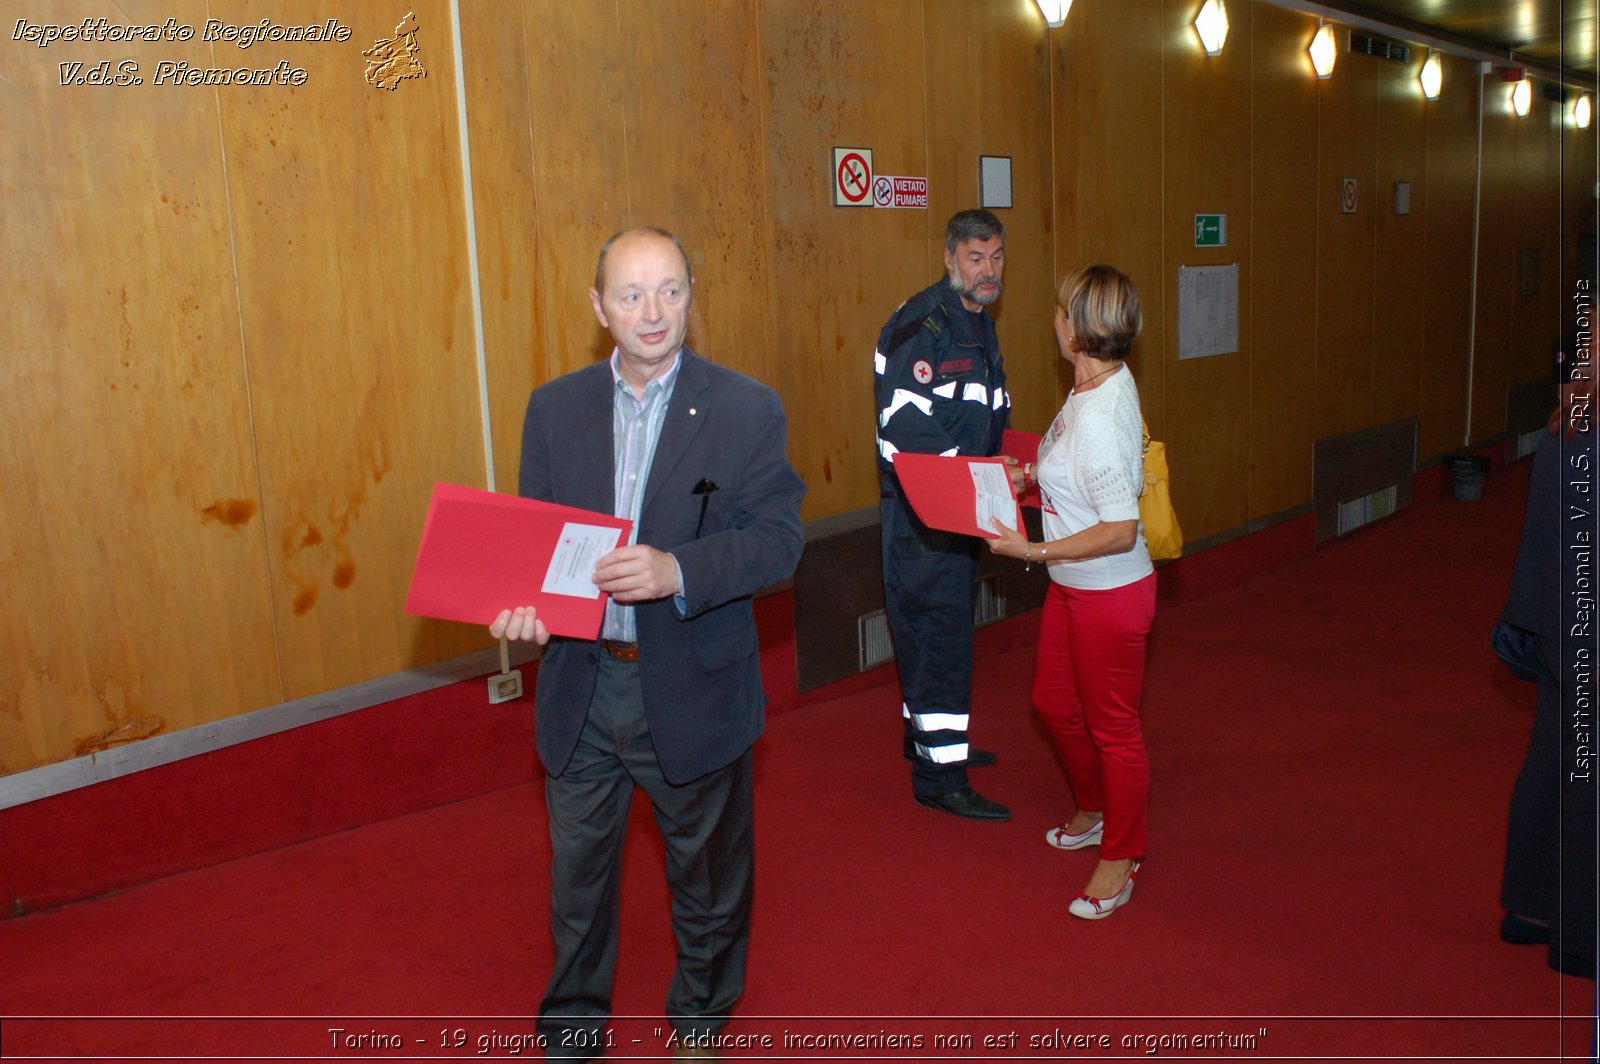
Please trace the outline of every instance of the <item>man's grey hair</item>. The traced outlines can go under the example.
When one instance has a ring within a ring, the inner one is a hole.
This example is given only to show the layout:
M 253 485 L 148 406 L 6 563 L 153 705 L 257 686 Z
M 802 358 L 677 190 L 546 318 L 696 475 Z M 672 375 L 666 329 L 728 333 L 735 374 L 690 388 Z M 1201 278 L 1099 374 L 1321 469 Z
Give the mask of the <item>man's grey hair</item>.
M 970 240 L 987 241 L 999 236 L 1003 241 L 1006 234 L 1005 227 L 995 214 L 985 209 L 971 209 L 962 211 L 952 216 L 947 225 L 946 236 L 946 249 L 953 253 L 961 243 Z

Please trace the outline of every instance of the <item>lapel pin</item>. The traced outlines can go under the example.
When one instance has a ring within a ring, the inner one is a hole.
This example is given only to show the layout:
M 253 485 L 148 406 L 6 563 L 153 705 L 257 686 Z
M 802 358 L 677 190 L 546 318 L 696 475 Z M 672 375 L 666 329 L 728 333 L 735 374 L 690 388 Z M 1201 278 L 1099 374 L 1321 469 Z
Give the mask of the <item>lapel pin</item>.
M 693 407 L 688 409 L 689 416 L 695 416 L 697 413 L 697 409 Z

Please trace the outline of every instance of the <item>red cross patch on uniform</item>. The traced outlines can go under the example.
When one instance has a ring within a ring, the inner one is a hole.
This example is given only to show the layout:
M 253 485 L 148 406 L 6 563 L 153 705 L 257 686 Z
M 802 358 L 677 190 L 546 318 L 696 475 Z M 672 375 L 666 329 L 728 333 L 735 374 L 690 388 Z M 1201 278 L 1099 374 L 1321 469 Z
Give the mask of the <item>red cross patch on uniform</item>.
M 925 385 L 931 382 L 933 378 L 933 370 L 931 364 L 926 360 L 919 360 L 912 366 L 914 378 L 918 382 Z

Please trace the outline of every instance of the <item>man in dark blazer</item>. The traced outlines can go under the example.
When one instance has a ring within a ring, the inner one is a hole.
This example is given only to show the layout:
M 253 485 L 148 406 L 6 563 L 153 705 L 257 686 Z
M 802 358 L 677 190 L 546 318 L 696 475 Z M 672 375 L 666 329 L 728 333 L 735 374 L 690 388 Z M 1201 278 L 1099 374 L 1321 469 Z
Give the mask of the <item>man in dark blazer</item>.
M 502 612 L 490 634 L 547 644 L 539 667 L 535 703 L 538 752 L 546 769 L 552 850 L 552 919 L 556 963 L 539 1013 L 550 1056 L 597 1057 L 604 1042 L 616 959 L 621 858 L 634 785 L 650 796 L 665 844 L 679 964 L 666 996 L 677 1059 L 715 1059 L 714 1039 L 743 988 L 753 870 L 751 746 L 763 730 L 764 704 L 752 594 L 793 574 L 804 542 L 798 509 L 806 489 L 786 458 L 786 419 L 778 396 L 763 384 L 699 358 L 684 344 L 693 287 L 688 259 L 677 239 L 663 230 L 633 228 L 611 238 L 602 249 L 590 301 L 617 345 L 611 359 L 553 380 L 532 393 L 524 427 L 520 492 L 523 496 L 634 519 L 634 538 L 598 560 L 593 580 L 610 598 L 600 641 L 552 638 L 530 606 Z

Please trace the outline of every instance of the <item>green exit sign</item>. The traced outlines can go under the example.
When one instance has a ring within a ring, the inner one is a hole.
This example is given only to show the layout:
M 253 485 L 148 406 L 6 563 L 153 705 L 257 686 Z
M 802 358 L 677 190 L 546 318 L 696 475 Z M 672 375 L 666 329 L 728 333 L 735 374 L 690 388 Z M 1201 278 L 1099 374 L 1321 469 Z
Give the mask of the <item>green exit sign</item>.
M 1195 214 L 1195 247 L 1222 247 L 1227 245 L 1226 214 Z

